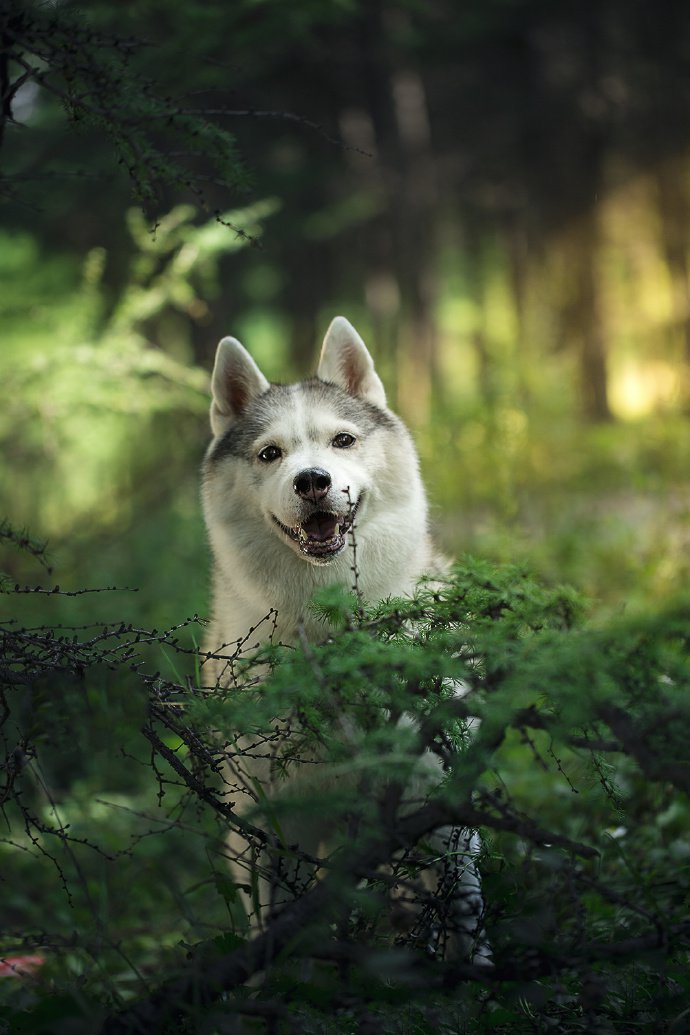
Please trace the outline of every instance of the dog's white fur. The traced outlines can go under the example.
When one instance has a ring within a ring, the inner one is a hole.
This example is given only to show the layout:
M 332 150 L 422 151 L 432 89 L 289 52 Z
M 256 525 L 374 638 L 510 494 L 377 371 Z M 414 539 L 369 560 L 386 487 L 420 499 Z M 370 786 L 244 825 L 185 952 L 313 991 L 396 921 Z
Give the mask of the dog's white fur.
M 203 505 L 215 563 L 213 616 L 206 649 L 228 656 L 252 627 L 251 648 L 268 641 L 296 643 L 299 635 L 315 642 L 328 634 L 309 606 L 316 590 L 328 584 L 353 585 L 353 556 L 345 534 L 334 533 L 333 548 L 325 551 L 298 530 L 316 509 L 330 512 L 339 530 L 348 527 L 356 503 L 357 588 L 367 603 L 412 593 L 421 575 L 446 567 L 434 554 L 427 527 L 427 503 L 415 448 L 403 423 L 387 408 L 384 388 L 362 339 L 346 319 L 336 316 L 325 335 L 316 379 L 290 386 L 271 386 L 244 347 L 235 338 L 225 338 L 219 343 L 212 380 L 211 428 L 214 435 L 203 464 Z M 457 910 L 467 916 L 468 944 L 474 935 L 481 904 L 478 880 L 471 858 L 479 847 L 475 834 L 458 831 L 468 859 L 464 897 Z M 258 779 L 269 796 L 277 792 L 267 761 L 242 759 L 232 774 L 251 792 L 251 781 Z M 301 475 L 312 470 L 326 473 L 331 480 L 326 493 L 317 501 L 304 498 L 296 489 Z M 314 853 L 333 832 L 305 828 L 291 833 L 305 851 Z M 420 760 L 418 785 L 438 782 L 442 773 L 437 757 L 426 751 Z M 212 683 L 225 686 L 232 681 L 232 665 L 217 657 L 209 663 Z M 232 852 L 242 854 L 241 838 L 233 835 Z M 488 949 L 478 954 L 488 960 Z

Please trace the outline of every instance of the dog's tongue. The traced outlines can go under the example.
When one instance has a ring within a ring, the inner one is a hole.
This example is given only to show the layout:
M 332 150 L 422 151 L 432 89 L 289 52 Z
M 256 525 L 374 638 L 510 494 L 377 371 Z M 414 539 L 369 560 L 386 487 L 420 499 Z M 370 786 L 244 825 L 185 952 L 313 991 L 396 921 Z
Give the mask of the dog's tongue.
M 302 525 L 303 530 L 306 532 L 309 538 L 320 542 L 330 540 L 336 535 L 338 524 L 338 517 L 334 514 L 319 511 L 311 515 Z

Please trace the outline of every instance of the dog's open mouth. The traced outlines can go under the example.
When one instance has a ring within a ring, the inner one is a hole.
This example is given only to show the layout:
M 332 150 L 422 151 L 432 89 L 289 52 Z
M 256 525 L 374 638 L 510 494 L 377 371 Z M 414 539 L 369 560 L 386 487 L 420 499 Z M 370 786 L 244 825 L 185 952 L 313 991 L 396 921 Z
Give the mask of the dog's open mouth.
M 359 504 L 359 499 L 347 515 L 339 515 L 331 511 L 316 510 L 302 523 L 292 527 L 286 526 L 274 516 L 273 519 L 283 532 L 295 542 L 303 554 L 316 558 L 328 558 L 340 552 L 345 545 L 345 536 L 352 526 Z

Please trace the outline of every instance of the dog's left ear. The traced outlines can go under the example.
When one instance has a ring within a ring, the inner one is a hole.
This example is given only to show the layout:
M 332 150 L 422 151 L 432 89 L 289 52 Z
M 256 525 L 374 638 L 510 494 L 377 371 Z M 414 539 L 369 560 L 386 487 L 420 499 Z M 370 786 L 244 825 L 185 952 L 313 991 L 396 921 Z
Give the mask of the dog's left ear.
M 320 380 L 336 384 L 351 395 L 360 397 L 382 408 L 386 407 L 385 389 L 375 370 L 373 361 L 361 337 L 347 319 L 338 315 L 332 321 L 325 335 L 317 372 L 317 376 Z

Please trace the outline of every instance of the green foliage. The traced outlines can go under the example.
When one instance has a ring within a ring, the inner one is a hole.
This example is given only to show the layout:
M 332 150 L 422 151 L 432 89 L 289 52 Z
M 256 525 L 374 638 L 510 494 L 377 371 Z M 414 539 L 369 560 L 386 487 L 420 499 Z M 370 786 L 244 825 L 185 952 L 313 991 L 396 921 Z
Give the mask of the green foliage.
M 117 525 L 128 511 L 134 486 L 159 466 L 161 442 L 170 442 L 168 477 L 187 470 L 187 453 L 171 447 L 185 433 L 200 452 L 207 404 L 208 373 L 190 364 L 189 333 L 173 322 L 176 314 L 203 316 L 214 287 L 218 258 L 246 246 L 247 237 L 237 237 L 215 221 L 195 225 L 195 209 L 182 205 L 165 217 L 152 237 L 140 211 L 129 212 L 129 228 L 136 246 L 126 289 L 107 317 L 101 281 L 106 257 L 100 249 L 86 256 L 80 284 L 62 287 L 55 309 L 44 312 L 41 345 L 24 340 L 12 317 L 20 303 L 33 307 L 48 284 L 25 279 L 26 270 L 36 268 L 36 255 L 7 237 L 7 251 L 15 260 L 7 270 L 8 291 L 1 306 L 11 316 L 8 346 L 0 360 L 0 378 L 5 386 L 7 402 L 0 417 L 0 483 L 13 487 L 13 521 L 38 524 L 45 536 L 63 536 L 98 514 L 101 527 Z M 262 221 L 275 211 L 276 203 L 267 201 L 227 215 L 257 237 Z M 155 317 L 168 316 L 166 347 L 149 330 Z M 21 476 L 30 465 L 31 478 Z
M 210 178 L 231 190 L 247 186 L 247 178 L 235 148 L 232 134 L 162 92 L 147 74 L 143 40 L 99 27 L 99 11 L 93 15 L 70 4 L 56 6 L 12 1 L 3 6 L 0 24 L 6 97 L 2 115 L 3 129 L 17 91 L 29 82 L 41 88 L 76 132 L 106 137 L 115 152 L 117 163 L 126 170 L 136 202 L 148 211 L 152 220 L 158 214 L 167 187 L 187 191 L 204 210 L 209 211 L 207 183 Z M 1 181 L 2 193 L 15 197 L 19 189 L 14 177 Z M 194 168 L 194 161 L 201 153 L 210 164 L 212 177 Z M 217 208 L 214 214 L 219 223 L 245 233 Z
M 6 925 L 0 954 L 40 953 L 47 961 L 35 979 L 2 978 L 0 1000 L 15 1029 L 63 1033 L 106 1031 L 198 1032 L 223 1028 L 233 1016 L 238 1031 L 253 1031 L 256 1016 L 271 1018 L 278 1031 L 302 1030 L 347 1035 L 367 1023 L 384 1032 L 625 1032 L 681 1023 L 689 1006 L 687 898 L 690 891 L 688 774 L 690 602 L 682 596 L 654 614 L 590 623 L 573 591 L 545 587 L 521 569 L 467 559 L 445 579 L 423 583 L 414 599 L 389 600 L 367 610 L 350 592 L 330 590 L 313 605 L 330 632 L 324 643 L 294 650 L 275 646 L 256 659 L 238 649 L 230 660 L 237 685 L 210 692 L 182 675 L 194 660 L 178 630 L 148 632 L 125 623 L 74 630 L 3 623 L 2 723 L 5 837 L 0 846 Z M 430 956 L 415 935 L 389 925 L 391 883 L 413 884 L 435 850 L 427 838 L 436 825 L 478 827 L 484 840 L 480 860 L 494 968 Z M 243 913 L 263 894 L 259 877 L 300 857 L 303 878 L 263 935 L 249 935 Z M 245 753 L 271 755 L 276 770 L 291 780 L 242 813 L 230 770 Z M 227 869 L 221 838 L 233 829 L 248 840 L 254 860 L 243 880 Z M 314 868 L 311 845 L 294 844 L 292 830 L 330 832 Z M 419 761 L 430 748 L 445 762 L 442 781 L 424 781 Z M 162 648 L 179 674 L 171 681 L 154 671 Z M 8 531 L 5 539 L 41 555 L 40 545 Z M 261 816 L 277 840 L 271 842 L 253 822 Z M 5 587 L 6 599 L 21 607 L 24 598 Z
M 659 417 L 635 424 L 626 423 L 594 428 L 582 426 L 565 413 L 554 416 L 534 410 L 518 434 L 508 419 L 492 430 L 487 414 L 468 406 L 465 412 L 450 409 L 443 418 L 431 422 L 418 436 L 431 496 L 438 506 L 436 527 L 449 552 L 470 551 L 503 563 L 521 558 L 553 585 L 565 580 L 578 588 L 603 609 L 618 611 L 621 607 L 644 611 L 683 590 L 688 578 L 688 552 L 685 547 L 690 521 L 684 487 L 690 458 L 690 427 L 685 419 Z

